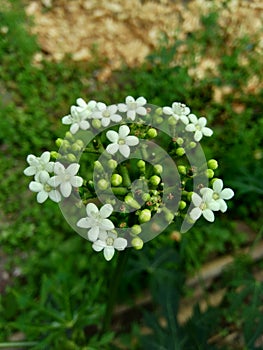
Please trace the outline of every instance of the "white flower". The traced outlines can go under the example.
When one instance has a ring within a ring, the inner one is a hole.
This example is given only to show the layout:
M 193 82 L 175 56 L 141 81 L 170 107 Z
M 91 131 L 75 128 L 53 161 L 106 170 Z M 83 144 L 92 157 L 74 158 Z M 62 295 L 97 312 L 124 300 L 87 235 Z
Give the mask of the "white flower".
M 86 130 L 90 128 L 90 123 L 86 120 L 87 116 L 87 114 L 85 113 L 81 113 L 81 111 L 78 107 L 74 106 L 71 106 L 71 114 L 63 117 L 62 119 L 62 123 L 68 125 L 70 125 L 71 123 L 70 132 L 73 134 L 75 134 L 79 129 Z
M 99 102 L 98 103 L 96 109 L 97 109 L 92 115 L 92 117 L 96 119 L 96 118 L 101 119 L 101 122 L 102 126 L 107 127 L 110 123 L 110 121 L 119 122 L 123 119 L 122 118 L 120 115 L 116 114 L 117 110 L 118 110 L 117 105 L 114 105 L 106 106 L 106 104 Z
M 132 120 L 135 120 L 136 114 L 136 113 L 143 116 L 147 114 L 147 111 L 145 107 L 143 107 L 147 102 L 145 98 L 144 97 L 140 97 L 135 100 L 132 96 L 127 96 L 125 100 L 125 104 L 121 103 L 122 104 L 118 104 L 118 110 L 121 112 L 127 112 L 127 117 Z
M 97 102 L 93 100 L 92 100 L 87 103 L 81 98 L 79 98 L 76 100 L 78 113 L 84 118 L 89 119 L 91 115 L 94 110 L 95 110 L 97 106 Z
M 104 256 L 107 261 L 111 260 L 114 255 L 115 251 L 115 249 L 120 251 L 125 249 L 127 246 L 127 241 L 125 238 L 117 237 L 117 234 L 113 232 L 105 232 L 99 235 L 99 239 L 93 243 L 92 247 L 94 250 L 98 252 L 103 250 L 103 252 Z
M 234 195 L 234 193 L 232 189 L 228 188 L 223 189 L 223 181 L 220 179 L 216 179 L 213 184 L 212 197 L 219 205 L 219 209 L 221 212 L 225 212 L 227 209 L 227 205 L 225 201 L 226 200 L 231 199 Z M 207 191 L 212 189 L 204 188 L 200 190 L 201 194 L 205 194 Z
M 50 177 L 49 184 L 54 187 L 60 186 L 60 191 L 65 198 L 69 197 L 71 193 L 72 189 L 72 187 L 78 187 L 82 186 L 83 182 L 83 179 L 79 176 L 75 176 L 79 169 L 80 165 L 76 163 L 72 163 L 66 168 L 60 162 L 56 162 L 54 168 L 54 172 L 56 175 L 51 178 Z
M 89 228 L 88 235 L 89 240 L 93 242 L 97 240 L 99 236 L 99 234 L 105 234 L 107 230 L 111 230 L 115 227 L 111 220 L 107 219 L 111 214 L 113 210 L 113 208 L 110 204 L 106 204 L 102 206 L 100 210 L 99 210 L 95 204 L 91 203 L 87 204 L 86 209 L 87 217 L 83 218 L 82 218 L 77 222 L 77 226 L 83 228 Z
M 177 121 L 180 120 L 185 124 L 188 124 L 189 122 L 188 116 L 190 112 L 190 108 L 188 107 L 184 104 L 178 102 L 174 102 L 172 105 L 172 109 L 171 107 L 163 107 L 163 113 L 168 115 L 172 115 Z
M 116 132 L 112 130 L 109 130 L 106 134 L 107 137 L 112 143 L 107 146 L 106 151 L 111 154 L 115 154 L 118 150 L 124 157 L 128 158 L 130 154 L 130 147 L 128 146 L 134 146 L 138 144 L 139 143 L 139 139 L 135 136 L 128 136 L 130 132 L 130 128 L 126 125 L 122 125 L 119 129 L 119 133 Z
M 202 117 L 198 119 L 194 114 L 190 114 L 188 117 L 191 122 L 187 126 L 186 124 L 185 130 L 189 132 L 193 132 L 195 133 L 194 136 L 195 141 L 199 142 L 202 139 L 203 135 L 206 136 L 211 136 L 213 133 L 213 131 L 209 128 L 205 126 L 207 122 L 206 118 Z
M 213 193 L 214 192 L 210 189 L 206 188 L 206 190 L 210 190 L 212 191 L 205 191 L 202 196 L 202 197 L 197 194 L 198 193 L 193 193 L 192 197 L 192 201 L 195 206 L 196 207 L 192 209 L 190 213 L 190 216 L 195 222 L 202 214 L 206 220 L 210 222 L 213 222 L 215 218 L 214 219 L 214 215 L 213 211 L 215 211 L 219 210 L 219 205 L 212 197 Z
M 44 173 L 42 172 L 39 176 L 38 182 L 36 181 L 31 181 L 29 185 L 29 189 L 34 192 L 37 192 L 37 201 L 38 203 L 42 203 L 47 200 L 46 199 L 50 198 L 53 201 L 57 203 L 61 201 L 61 196 L 59 192 L 49 184 L 50 177 L 48 173 Z
M 29 165 L 24 171 L 25 176 L 31 176 L 35 175 L 35 180 L 38 180 L 38 178 L 40 174 L 44 174 L 48 175 L 49 172 L 53 172 L 54 164 L 54 162 L 50 162 L 50 152 L 46 151 L 39 157 L 37 157 L 31 154 L 27 156 L 27 161 Z

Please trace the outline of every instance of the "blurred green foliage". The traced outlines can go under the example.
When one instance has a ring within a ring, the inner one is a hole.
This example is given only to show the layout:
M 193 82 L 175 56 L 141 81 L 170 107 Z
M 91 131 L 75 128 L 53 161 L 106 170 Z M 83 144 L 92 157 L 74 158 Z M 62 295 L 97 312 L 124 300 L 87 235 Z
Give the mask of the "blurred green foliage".
M 252 276 L 252 270 L 245 276 L 246 271 L 251 263 L 237 260 L 232 271 L 228 270 L 221 283 L 227 286 L 227 293 L 220 307 L 207 310 L 203 315 L 197 307 L 191 320 L 182 328 L 177 321 L 178 303 L 185 290 L 179 290 L 178 285 L 184 286 L 185 276 L 199 269 L 203 263 L 216 256 L 231 253 L 248 242 L 249 236 L 236 228 L 236 220 L 244 220 L 258 233 L 262 225 L 263 211 L 262 205 L 263 147 L 262 90 L 248 94 L 246 88 L 251 78 L 260 74 L 262 67 L 259 55 L 255 49 L 258 44 L 248 37 L 236 41 L 231 47 L 224 46 L 225 34 L 217 23 L 217 14 L 213 12 L 202 19 L 203 29 L 190 34 L 185 41 L 175 40 L 173 45 L 169 45 L 164 37 L 159 49 L 151 54 L 142 66 L 135 68 L 124 67 L 113 74 L 107 84 L 96 81 L 96 73 L 104 63 L 95 55 L 94 61 L 88 64 L 74 62 L 68 57 L 61 62 L 55 63 L 44 60 L 39 67 L 31 64 L 34 55 L 39 49 L 35 38 L 27 33 L 28 19 L 25 15 L 20 1 L 12 1 L 10 9 L 0 12 L 1 27 L 8 27 L 8 33 L 0 32 L 0 104 L 0 175 L 0 245 L 6 262 L 5 267 L 11 278 L 0 299 L 0 341 L 7 341 L 14 332 L 23 332 L 27 341 L 37 341 L 36 349 L 119 349 L 113 341 L 113 332 L 106 333 L 101 339 L 97 336 L 107 298 L 110 272 L 114 267 L 115 261 L 110 266 L 91 250 L 90 245 L 69 228 L 56 204 L 50 202 L 40 205 L 35 202 L 34 197 L 27 189 L 29 181 L 23 174 L 26 156 L 31 153 L 37 155 L 46 150 L 55 150 L 54 143 L 57 137 L 62 137 L 65 130 L 60 118 L 68 113 L 70 105 L 75 103 L 76 98 L 95 99 L 109 103 L 121 101 L 128 95 L 145 96 L 150 103 L 164 106 L 178 100 L 189 105 L 194 113 L 206 116 L 214 131 L 214 138 L 205 140 L 207 157 L 216 157 L 220 165 L 218 176 L 223 178 L 226 186 L 232 187 L 236 194 L 230 205 L 230 211 L 210 226 L 200 222 L 178 242 L 168 238 L 177 228 L 170 226 L 167 232 L 145 246 L 144 251 L 131 253 L 127 272 L 123 278 L 119 302 L 131 302 L 146 289 L 150 289 L 155 299 L 160 305 L 160 313 L 167 321 L 167 329 L 160 326 L 157 315 L 148 312 L 145 317 L 146 323 L 154 332 L 154 336 L 142 338 L 144 349 L 176 349 L 172 344 L 179 344 L 178 349 L 219 349 L 214 345 L 207 345 L 208 337 L 216 330 L 227 333 L 229 324 L 234 325 L 243 335 L 247 349 L 257 349 L 254 342 L 262 332 L 262 315 L 259 311 L 263 288 Z M 219 60 L 217 72 L 199 79 L 188 72 L 190 68 L 196 68 L 195 54 L 202 55 L 208 51 Z M 214 88 L 231 87 L 231 93 L 224 96 L 222 101 L 214 101 Z M 134 349 L 141 349 L 138 340 L 141 325 L 132 326 L 135 339 Z M 186 45 L 187 49 L 180 63 L 173 64 L 181 45 Z M 249 61 L 245 66 L 238 61 L 241 54 Z M 118 336 L 125 343 L 127 336 Z M 234 108 L 237 104 L 241 109 Z

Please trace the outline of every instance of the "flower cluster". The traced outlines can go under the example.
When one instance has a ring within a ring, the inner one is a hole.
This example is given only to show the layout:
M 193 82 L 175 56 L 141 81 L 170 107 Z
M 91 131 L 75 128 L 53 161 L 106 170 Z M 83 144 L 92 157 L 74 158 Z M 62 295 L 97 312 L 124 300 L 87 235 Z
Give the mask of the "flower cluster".
M 102 252 L 107 261 L 112 259 L 116 250 L 121 251 L 132 245 L 136 249 L 142 249 L 145 242 L 156 236 L 156 229 L 164 230 L 172 221 L 181 220 L 182 226 L 186 222 L 189 227 L 202 216 L 211 223 L 216 219 L 214 213 L 220 211 L 224 213 L 227 209 L 227 201 L 235 195 L 231 188 L 223 188 L 223 180 L 213 177 L 218 165 L 217 160 L 211 159 L 207 162 L 204 156 L 199 154 L 201 147 L 197 147 L 197 143 L 205 136 L 212 136 L 213 131 L 209 128 L 205 117 L 197 118 L 184 103 L 173 102 L 171 106 L 160 107 L 149 105 L 144 97 L 127 96 L 124 102 L 107 106 L 105 103 L 92 100 L 88 102 L 79 97 L 76 101 L 76 105 L 71 106 L 70 113 L 62 118 L 62 123 L 70 126 L 64 138 L 56 141 L 59 151 L 45 152 L 39 157 L 32 155 L 27 156 L 28 167 L 24 171 L 24 175 L 35 177 L 29 184 L 29 189 L 37 194 L 37 202 L 42 203 L 49 198 L 57 203 L 73 199 L 72 205 L 78 208 L 86 207 L 86 217 L 74 218 L 74 229 L 80 232 L 85 229 L 87 238 L 92 244 L 93 251 Z M 85 170 L 80 169 L 78 161 L 82 155 L 87 158 Z M 196 160 L 188 154 L 197 154 Z M 85 175 L 78 176 L 78 172 Z
M 79 169 L 80 165 L 76 163 L 71 164 L 66 168 L 59 162 L 50 162 L 50 152 L 45 152 L 39 157 L 32 155 L 27 156 L 27 161 L 29 165 L 24 171 L 25 176 L 30 176 L 34 175 L 34 181 L 31 181 L 29 185 L 29 189 L 34 192 L 37 192 L 37 202 L 42 203 L 48 198 L 57 203 L 61 201 L 61 195 L 65 197 L 69 197 L 71 193 L 73 187 L 80 187 L 83 183 L 83 179 L 79 176 L 75 176 Z M 50 173 L 54 173 L 54 176 L 50 177 Z

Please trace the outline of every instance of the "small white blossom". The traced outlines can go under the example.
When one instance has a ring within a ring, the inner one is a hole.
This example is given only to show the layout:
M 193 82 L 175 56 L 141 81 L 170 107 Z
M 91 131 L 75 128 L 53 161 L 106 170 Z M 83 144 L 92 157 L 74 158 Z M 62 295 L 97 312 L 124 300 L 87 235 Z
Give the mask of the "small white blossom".
M 126 125 L 122 125 L 119 129 L 119 133 L 116 132 L 112 130 L 109 130 L 106 134 L 106 136 L 112 143 L 107 146 L 106 151 L 111 154 L 115 154 L 118 150 L 124 157 L 128 158 L 130 154 L 130 147 L 128 146 L 134 146 L 138 144 L 139 143 L 139 139 L 135 136 L 133 136 L 129 135 L 130 131 L 130 128 Z
M 208 188 L 204 188 L 200 190 L 201 194 L 204 194 L 208 192 L 209 190 L 210 194 L 212 190 L 212 197 L 219 205 L 219 209 L 221 212 L 225 212 L 227 209 L 227 205 L 225 201 L 226 200 L 231 199 L 234 195 L 234 193 L 232 189 L 228 188 L 223 189 L 223 181 L 220 179 L 216 179 L 213 184 L 213 190 Z
M 106 230 L 111 230 L 115 227 L 111 220 L 107 219 L 111 214 L 113 210 L 113 208 L 110 204 L 106 204 L 102 206 L 100 210 L 99 210 L 95 204 L 91 203 L 90 203 L 86 205 L 86 209 L 87 217 L 83 218 L 82 218 L 77 222 L 77 226 L 81 228 L 88 228 L 88 236 L 89 240 L 93 242 L 97 240 L 99 236 L 99 234 L 106 234 Z
M 48 199 L 49 198 L 53 201 L 57 203 L 61 201 L 61 196 L 59 192 L 55 188 L 50 185 L 49 180 L 50 182 L 50 177 L 48 173 L 40 173 L 38 181 L 31 181 L 29 185 L 29 189 L 33 192 L 37 192 L 37 201 L 38 203 L 42 203 Z
M 189 132 L 194 132 L 194 138 L 196 142 L 198 142 L 202 139 L 203 135 L 206 136 L 211 136 L 213 133 L 213 131 L 209 128 L 205 126 L 207 122 L 206 118 L 202 117 L 198 119 L 194 114 L 190 114 L 188 117 L 191 122 L 187 126 L 186 124 L 185 130 Z
M 74 134 L 80 129 L 82 130 L 86 130 L 90 128 L 90 123 L 86 120 L 87 116 L 86 113 L 81 113 L 81 112 L 78 107 L 74 106 L 71 106 L 71 114 L 63 117 L 62 119 L 62 123 L 67 125 L 71 125 L 70 130 L 71 133 Z
M 125 238 L 117 237 L 117 234 L 113 232 L 105 232 L 99 235 L 99 239 L 93 243 L 92 247 L 95 251 L 99 252 L 103 250 L 104 258 L 108 261 L 112 259 L 114 255 L 115 251 L 115 249 L 120 251 L 124 250 L 127 246 L 127 241 Z
M 163 113 L 167 115 L 172 115 L 177 121 L 180 120 L 185 124 L 188 124 L 189 122 L 188 116 L 190 112 L 190 108 L 188 107 L 184 104 L 178 102 L 174 102 L 172 105 L 172 109 L 171 107 L 163 107 Z
M 110 121 L 116 122 L 120 122 L 122 119 L 122 117 L 116 113 L 118 109 L 117 106 L 118 105 L 114 105 L 106 106 L 106 104 L 99 102 L 98 103 L 96 109 L 97 110 L 93 112 L 92 117 L 96 119 L 100 119 L 101 121 L 102 126 L 107 127 L 110 123 Z
M 127 96 L 125 100 L 125 104 L 123 103 L 118 104 L 118 110 L 121 112 L 127 112 L 127 117 L 132 120 L 135 120 L 136 114 L 142 115 L 143 116 L 147 114 L 147 111 L 145 107 L 143 107 L 147 102 L 145 98 L 144 97 L 140 97 L 135 100 L 132 96 Z
M 53 172 L 54 166 L 54 162 L 50 162 L 50 152 L 46 151 L 40 157 L 36 157 L 36 156 L 31 154 L 27 156 L 27 161 L 29 165 L 24 171 L 25 176 L 31 176 L 35 175 L 35 180 L 37 181 L 40 174 L 43 174 L 48 175 L 48 173 Z
M 79 169 L 80 165 L 76 163 L 72 163 L 66 168 L 60 162 L 56 162 L 54 167 L 54 171 L 55 175 L 49 180 L 49 184 L 54 187 L 58 187 L 59 185 L 60 191 L 65 198 L 69 197 L 72 191 L 72 187 L 78 187 L 82 186 L 83 182 L 83 179 L 79 176 L 75 176 L 77 173 Z
M 203 193 L 202 197 L 197 194 L 198 193 L 193 193 L 192 197 L 192 201 L 195 206 L 196 207 L 192 209 L 190 213 L 190 217 L 195 221 L 198 220 L 201 215 L 203 215 L 206 220 L 210 222 L 213 222 L 215 218 L 214 219 L 214 215 L 213 211 L 218 211 L 219 209 L 219 205 L 212 197 L 213 191 L 207 191 Z

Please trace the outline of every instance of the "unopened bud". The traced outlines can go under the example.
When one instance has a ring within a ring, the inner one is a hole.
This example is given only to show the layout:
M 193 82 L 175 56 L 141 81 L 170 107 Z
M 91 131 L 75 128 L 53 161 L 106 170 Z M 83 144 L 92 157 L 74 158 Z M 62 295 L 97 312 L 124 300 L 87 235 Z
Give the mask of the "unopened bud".
M 67 131 L 65 135 L 66 138 L 71 141 L 74 141 L 74 137 L 71 133 L 70 131 Z
M 140 234 L 142 230 L 140 225 L 133 225 L 131 229 L 132 234 L 137 235 L 139 235 Z
M 145 209 L 141 211 L 139 215 L 139 219 L 140 223 L 145 223 L 151 220 L 151 211 L 149 209 Z
M 59 138 L 55 141 L 55 142 L 58 147 L 61 147 L 63 143 L 63 139 Z
M 169 211 L 165 213 L 165 219 L 170 223 L 174 218 L 174 216 L 172 212 Z
M 182 146 L 184 142 L 183 138 L 179 137 L 176 139 L 177 144 L 180 146 Z
M 157 115 L 162 115 L 163 112 L 161 107 L 160 107 L 156 109 L 155 112 Z
M 145 162 L 143 160 L 139 160 L 137 163 L 137 167 L 141 169 L 144 169 L 145 167 Z
M 77 159 L 75 155 L 70 153 L 71 154 L 67 154 L 66 159 L 71 162 L 77 162 Z
M 180 147 L 178 148 L 177 148 L 176 153 L 178 156 L 182 156 L 186 153 L 185 152 L 184 148 Z
M 186 202 L 184 201 L 179 201 L 179 209 L 181 210 L 185 209 L 186 206 Z
M 117 168 L 118 164 L 116 160 L 112 159 L 109 159 L 107 165 L 108 163 L 109 168 L 113 170 Z
M 193 141 L 189 143 L 189 147 L 192 149 L 196 147 L 196 142 Z
M 156 129 L 152 128 L 150 128 L 147 133 L 147 134 L 150 138 L 154 138 L 157 137 L 158 134 Z
M 214 171 L 211 169 L 207 169 L 206 172 L 206 176 L 209 178 L 213 178 L 214 174 Z
M 163 170 L 163 168 L 161 164 L 158 164 L 153 167 L 154 173 L 158 175 L 162 174 Z
M 142 196 L 142 200 L 145 202 L 149 201 L 151 198 L 150 194 L 148 193 L 144 193 Z
M 155 175 L 153 175 L 152 177 L 151 175 L 150 182 L 153 186 L 158 186 L 161 181 L 161 178 L 159 176 Z
M 92 126 L 96 129 L 102 128 L 101 127 L 101 121 L 98 119 L 93 119 L 92 122 Z
M 106 190 L 109 186 L 109 184 L 107 180 L 103 179 L 102 179 L 98 181 L 97 185 L 100 190 Z
M 124 199 L 125 203 L 129 205 L 131 207 L 136 209 L 140 209 L 141 207 L 141 205 L 130 195 L 126 195 Z
M 113 186 L 117 186 L 121 185 L 122 181 L 122 176 L 118 174 L 113 174 L 111 178 L 111 183 Z
M 174 117 L 170 116 L 168 119 L 168 124 L 172 126 L 175 126 L 177 123 L 176 119 Z
M 82 147 L 76 143 L 74 143 L 71 148 L 73 150 L 71 151 L 78 152 L 82 150 Z
M 214 170 L 218 168 L 218 162 L 214 159 L 210 159 L 208 162 L 208 168 Z
M 186 167 L 182 165 L 180 165 L 176 168 L 178 168 L 178 172 L 183 175 L 186 175 L 187 171 Z
M 56 159 L 60 159 L 61 157 L 61 156 L 58 152 L 54 151 L 52 151 L 50 152 L 51 158 Z
M 132 239 L 131 243 L 133 247 L 137 250 L 139 250 L 143 248 L 143 242 L 141 238 L 137 237 L 136 237 Z
M 94 164 L 94 170 L 98 171 L 99 172 L 103 172 L 104 170 L 103 166 L 102 165 L 99 161 L 95 161 Z

